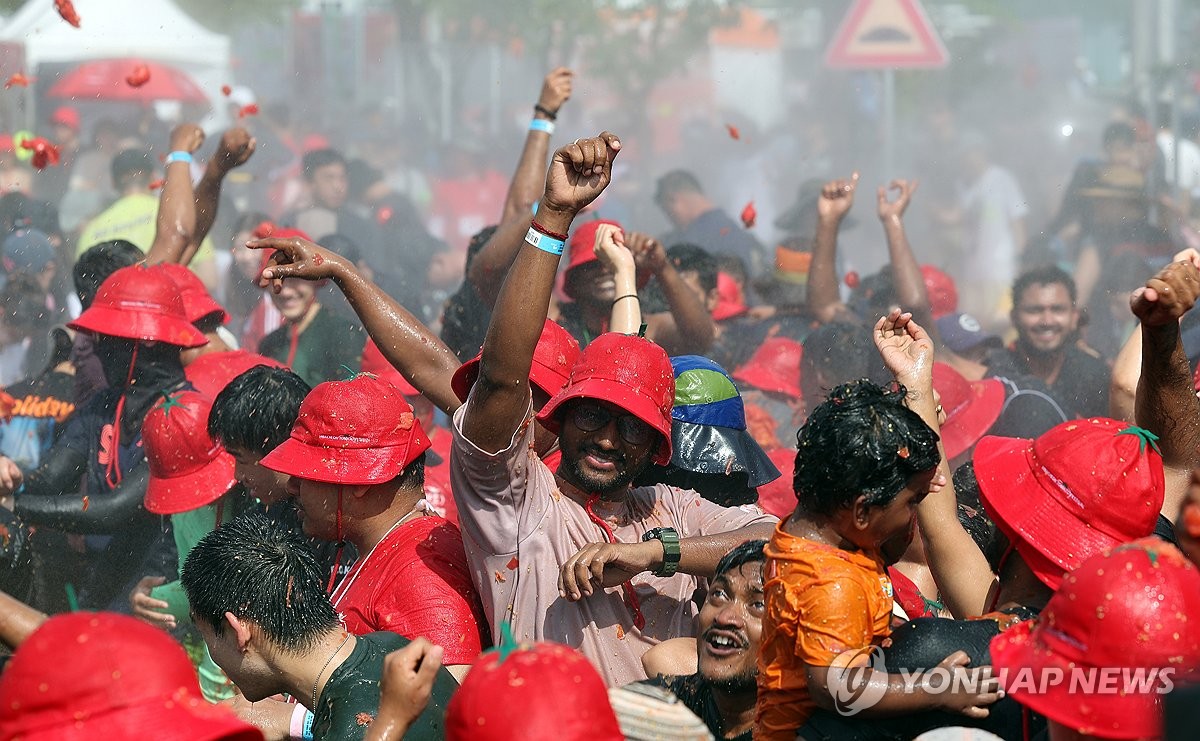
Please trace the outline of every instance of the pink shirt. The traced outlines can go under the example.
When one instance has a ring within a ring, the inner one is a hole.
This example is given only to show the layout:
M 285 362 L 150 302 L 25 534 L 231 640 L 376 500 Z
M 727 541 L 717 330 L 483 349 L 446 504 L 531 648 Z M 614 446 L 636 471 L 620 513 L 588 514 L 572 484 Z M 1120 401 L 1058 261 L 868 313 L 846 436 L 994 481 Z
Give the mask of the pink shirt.
M 573 603 L 558 595 L 558 576 L 562 564 L 587 544 L 605 541 L 605 535 L 581 505 L 558 491 L 553 473 L 534 453 L 532 418 L 517 431 L 509 448 L 491 455 L 464 438 L 461 427 L 467 404 L 455 412 L 450 467 L 452 485 L 471 573 L 495 636 L 500 623 L 511 620 L 517 641 L 549 640 L 577 648 L 595 664 L 609 686 L 619 686 L 647 678 L 641 664 L 642 653 L 664 639 L 694 635 L 697 609 L 692 596 L 704 586 L 699 578 L 683 574 L 663 579 L 644 572 L 632 579 L 646 624 L 639 632 L 617 586 Z M 711 535 L 775 520 L 754 507 L 724 508 L 703 499 L 693 491 L 660 485 L 633 489 L 625 502 L 598 502 L 594 511 L 609 523 L 618 542 L 637 543 L 647 531 L 657 527 L 674 527 L 682 538 Z

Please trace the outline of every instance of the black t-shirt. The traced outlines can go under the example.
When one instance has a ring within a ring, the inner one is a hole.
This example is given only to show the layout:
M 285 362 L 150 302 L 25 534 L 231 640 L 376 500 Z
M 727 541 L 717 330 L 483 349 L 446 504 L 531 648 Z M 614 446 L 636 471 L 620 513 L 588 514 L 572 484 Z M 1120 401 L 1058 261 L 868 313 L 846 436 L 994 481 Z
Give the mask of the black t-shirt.
M 1046 386 L 1051 394 L 1062 403 L 1064 409 L 1071 418 L 1103 417 L 1109 414 L 1109 399 L 1110 369 L 1104 361 L 1072 345 L 1067 347 L 1063 364 L 1055 382 Z M 1034 376 L 1026 360 L 1014 349 L 1000 349 L 989 353 L 986 359 L 989 376 L 998 376 L 1011 378 L 1019 376 Z
M 380 681 L 386 654 L 408 645 L 408 639 L 389 632 L 376 632 L 357 637 L 355 648 L 348 658 L 334 670 L 321 693 L 314 712 L 313 735 L 316 741 L 354 741 L 363 738 L 368 727 L 377 714 L 380 700 Z M 446 708 L 458 684 L 443 666 L 435 679 L 428 705 L 403 737 L 409 741 L 432 741 L 444 738 Z
M 698 674 L 684 676 L 660 676 L 640 683 L 662 687 L 670 691 L 693 713 L 702 720 L 716 739 L 726 739 L 722 728 L 723 720 L 713 696 L 711 685 Z M 734 741 L 752 741 L 753 729 L 734 737 Z

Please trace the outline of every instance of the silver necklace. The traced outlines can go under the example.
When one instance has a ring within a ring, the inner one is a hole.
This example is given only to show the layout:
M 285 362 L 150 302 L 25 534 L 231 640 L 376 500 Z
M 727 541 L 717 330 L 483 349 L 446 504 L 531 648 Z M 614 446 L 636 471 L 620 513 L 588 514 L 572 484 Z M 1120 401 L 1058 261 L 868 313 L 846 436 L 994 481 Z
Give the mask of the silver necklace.
M 336 649 L 328 658 L 317 675 L 314 680 L 312 691 L 312 705 L 309 709 L 315 713 L 317 700 L 317 695 L 319 680 L 334 658 L 349 640 L 351 635 L 348 631 L 346 636 Z

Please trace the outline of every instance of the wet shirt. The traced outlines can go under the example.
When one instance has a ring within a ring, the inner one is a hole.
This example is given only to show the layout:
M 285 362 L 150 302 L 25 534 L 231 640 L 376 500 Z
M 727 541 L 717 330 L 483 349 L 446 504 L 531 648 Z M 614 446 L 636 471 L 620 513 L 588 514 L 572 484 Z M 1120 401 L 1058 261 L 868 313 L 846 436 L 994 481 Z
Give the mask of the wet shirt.
M 367 729 L 377 714 L 380 696 L 379 684 L 386 655 L 407 645 L 409 640 L 393 633 L 378 632 L 358 637 L 354 649 L 348 658 L 333 671 L 321 693 L 315 709 L 312 731 L 315 741 L 355 741 L 364 737 Z M 434 741 L 444 738 L 446 708 L 458 685 L 446 669 L 442 668 L 435 679 L 428 704 L 403 737 L 408 741 Z
M 632 579 L 646 626 L 639 631 L 619 585 L 574 603 L 559 595 L 558 582 L 561 565 L 587 545 L 607 540 L 604 533 L 580 504 L 560 493 L 553 474 L 533 449 L 534 426 L 531 411 L 507 448 L 492 454 L 479 449 L 461 433 L 466 405 L 454 414 L 451 479 L 470 567 L 492 629 L 510 619 L 517 641 L 554 641 L 578 649 L 593 662 L 608 686 L 620 686 L 647 678 L 641 663 L 641 654 L 664 639 L 695 635 L 696 606 L 692 598 L 702 581 L 681 573 L 665 579 L 643 572 Z M 724 508 L 707 501 L 694 492 L 658 485 L 633 489 L 624 502 L 598 502 L 593 510 L 611 526 L 616 542 L 637 543 L 651 528 L 673 527 L 681 539 L 716 534 L 775 520 L 754 507 Z
M 489 644 L 483 612 L 469 574 L 461 536 L 457 527 L 438 516 L 432 514 L 405 521 L 385 536 L 373 550 L 361 557 L 330 597 L 348 630 L 359 636 L 384 629 L 410 638 L 424 637 L 444 648 L 444 665 L 472 664 L 485 644 Z
M 1087 418 L 1108 415 L 1110 370 L 1106 362 L 1070 344 L 1066 349 L 1065 359 L 1055 382 L 1046 385 L 1054 398 L 1061 401 L 1072 418 Z M 1003 349 L 990 352 L 986 360 L 988 376 L 1033 376 L 1032 370 L 1018 352 L 1012 349 Z
M 891 584 L 882 561 L 872 556 L 842 550 L 795 536 L 778 527 L 766 548 L 766 603 L 758 665 L 758 697 L 755 738 L 792 740 L 816 708 L 808 689 L 806 665 L 829 666 L 839 654 L 877 644 L 889 634 L 892 608 Z
M 326 381 L 343 379 L 359 372 L 366 336 L 361 326 L 322 307 L 298 337 L 293 337 L 294 327 L 289 324 L 285 324 L 264 337 L 258 348 L 260 353 L 288 366 L 312 387 Z
M 663 676 L 647 680 L 646 684 L 663 687 L 671 692 L 693 713 L 703 721 L 715 739 L 731 739 L 731 741 L 751 741 L 753 733 L 752 729 L 733 737 L 727 737 L 724 732 L 722 716 L 714 698 L 711 684 L 698 673 L 685 676 Z

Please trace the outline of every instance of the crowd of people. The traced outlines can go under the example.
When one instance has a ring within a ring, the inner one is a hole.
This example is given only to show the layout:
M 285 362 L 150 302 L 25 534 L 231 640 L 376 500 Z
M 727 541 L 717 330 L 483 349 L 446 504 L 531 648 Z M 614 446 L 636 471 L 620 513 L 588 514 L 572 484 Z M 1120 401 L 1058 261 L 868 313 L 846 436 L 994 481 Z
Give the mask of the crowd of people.
M 1133 126 L 1115 121 L 1104 134 L 1105 160 L 1081 164 L 1047 233 L 1075 241 L 1069 254 L 1031 236 L 1019 187 L 977 142 L 961 144 L 972 183 L 944 225 L 964 240 L 951 261 L 909 242 L 905 216 L 919 191 L 915 180 L 892 180 L 873 193 L 888 264 L 869 277 L 843 271 L 838 241 L 865 186 L 858 174 L 809 181 L 781 222 L 790 235 L 771 253 L 685 169 L 662 174 L 653 198 L 673 228 L 657 237 L 597 213 L 627 143 L 608 131 L 553 148 L 556 119 L 572 92 L 572 72 L 548 73 L 506 194 L 489 205 L 493 216 L 460 253 L 433 237 L 399 180 L 316 141 L 268 154 L 273 171 L 294 171 L 304 187 L 265 187 L 241 208 L 225 186 L 258 164 L 264 143 L 242 125 L 224 131 L 203 164 L 204 131 L 189 122 L 140 143 L 99 121 L 92 152 L 73 151 L 0 197 L 4 284 L 0 292 L 0 644 L 0 738 L 319 739 L 1109 739 L 1190 738 L 1200 670 L 1200 314 L 1200 259 L 1182 207 L 1162 196 L 1163 150 L 1143 147 Z M 80 140 L 80 115 L 67 107 L 50 117 L 60 139 Z M 457 291 L 430 292 L 441 273 L 464 275 Z M 104 167 L 112 183 L 90 189 Z

